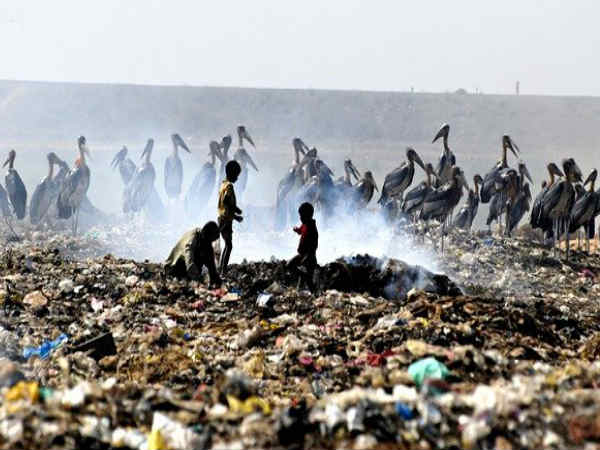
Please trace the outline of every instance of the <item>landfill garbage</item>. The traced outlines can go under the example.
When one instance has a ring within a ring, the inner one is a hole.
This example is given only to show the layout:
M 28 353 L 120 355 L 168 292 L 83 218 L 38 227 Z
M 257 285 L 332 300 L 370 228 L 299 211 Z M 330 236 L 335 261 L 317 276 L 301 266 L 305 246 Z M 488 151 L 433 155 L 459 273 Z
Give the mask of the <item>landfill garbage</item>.
M 26 238 L 0 253 L 4 283 L 0 287 L 0 448 L 325 448 L 593 448 L 600 439 L 597 381 L 600 374 L 600 335 L 598 306 L 600 259 L 575 250 L 569 264 L 552 257 L 551 251 L 529 239 L 488 239 L 488 235 L 450 230 L 435 273 L 393 260 L 354 255 L 321 266 L 322 292 L 297 291 L 297 284 L 279 260 L 231 265 L 223 290 L 211 290 L 206 284 L 165 277 L 162 264 L 107 255 L 107 240 L 126 239 L 131 229 L 116 227 L 91 237 L 41 233 L 33 242 Z M 264 293 L 273 296 L 266 309 L 257 300 Z M 69 338 L 53 348 L 51 343 L 64 334 Z M 126 283 L 133 274 L 138 281 Z

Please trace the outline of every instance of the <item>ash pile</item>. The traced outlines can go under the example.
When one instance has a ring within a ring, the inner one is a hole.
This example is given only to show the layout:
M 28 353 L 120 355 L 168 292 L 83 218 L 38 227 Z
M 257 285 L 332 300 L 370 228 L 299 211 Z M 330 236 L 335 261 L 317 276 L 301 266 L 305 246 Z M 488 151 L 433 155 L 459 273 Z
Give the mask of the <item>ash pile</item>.
M 600 258 L 576 252 L 568 265 L 550 257 L 548 251 L 524 239 L 506 240 L 451 231 L 443 264 L 449 278 L 398 261 L 359 256 L 339 260 L 320 268 L 320 294 L 301 290 L 279 261 L 232 265 L 226 289 L 211 291 L 198 282 L 181 282 L 164 276 L 162 265 L 83 253 L 88 238 L 61 237 L 45 246 L 24 242 L 1 254 L 0 312 L 1 366 L 0 448 L 129 448 L 133 449 L 252 448 L 562 448 L 592 446 L 600 440 L 597 380 L 600 373 L 600 329 L 595 297 L 599 291 Z

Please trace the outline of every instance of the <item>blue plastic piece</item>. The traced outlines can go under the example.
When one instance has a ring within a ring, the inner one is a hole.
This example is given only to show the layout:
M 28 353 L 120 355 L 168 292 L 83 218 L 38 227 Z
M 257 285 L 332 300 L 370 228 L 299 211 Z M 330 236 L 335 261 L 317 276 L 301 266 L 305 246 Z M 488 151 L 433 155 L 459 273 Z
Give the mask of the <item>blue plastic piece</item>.
M 56 339 L 52 341 L 45 341 L 41 346 L 37 347 L 28 347 L 24 348 L 23 353 L 23 358 L 28 359 L 33 356 L 38 356 L 42 359 L 46 359 L 50 355 L 51 351 L 57 348 L 64 342 L 68 340 L 68 336 L 63 333 Z
M 405 420 L 409 420 L 413 418 L 413 412 L 412 408 L 411 408 L 405 404 L 400 402 L 399 402 L 397 403 L 396 404 L 396 411 L 399 416 L 400 416 Z

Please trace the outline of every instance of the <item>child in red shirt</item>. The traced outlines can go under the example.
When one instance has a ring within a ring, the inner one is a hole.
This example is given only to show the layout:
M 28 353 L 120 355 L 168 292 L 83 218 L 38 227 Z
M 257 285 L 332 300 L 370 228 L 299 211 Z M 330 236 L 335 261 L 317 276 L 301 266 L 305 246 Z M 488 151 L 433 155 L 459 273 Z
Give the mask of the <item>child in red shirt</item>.
M 300 227 L 292 228 L 296 233 L 300 234 L 300 240 L 297 251 L 299 253 L 291 259 L 287 264 L 287 268 L 301 276 L 305 275 L 306 282 L 310 290 L 314 291 L 315 286 L 313 280 L 314 273 L 317 266 L 316 251 L 318 247 L 318 232 L 315 220 L 313 219 L 314 211 L 312 204 L 305 202 L 300 206 L 298 210 L 302 224 Z M 305 272 L 299 269 L 300 265 L 304 268 Z

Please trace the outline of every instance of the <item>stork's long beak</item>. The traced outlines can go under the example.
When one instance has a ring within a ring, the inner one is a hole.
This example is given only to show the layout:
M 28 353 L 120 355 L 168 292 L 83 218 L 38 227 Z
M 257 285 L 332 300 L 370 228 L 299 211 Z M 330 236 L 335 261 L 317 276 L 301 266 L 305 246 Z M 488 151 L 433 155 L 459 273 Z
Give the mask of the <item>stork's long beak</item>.
M 172 135 L 172 138 L 175 145 L 180 147 L 182 148 L 189 153 L 191 153 L 187 145 L 184 141 L 179 134 L 176 133 Z
M 439 138 L 448 136 L 449 126 L 446 124 L 444 124 L 439 130 L 432 141 L 432 143 L 435 143 Z
M 125 159 L 127 152 L 127 148 L 123 147 L 114 157 L 111 163 L 111 167 L 114 169 L 115 168 Z
M 576 181 L 582 181 L 582 173 L 577 163 L 574 163 L 573 170 L 574 168 L 575 177 Z
M 316 149 L 313 153 L 314 148 L 313 150 L 308 151 L 304 156 L 300 162 L 300 167 L 304 167 L 307 164 L 315 157 L 316 157 Z
M 350 164 L 350 168 L 352 173 L 358 182 L 359 179 L 360 181 L 361 176 L 359 171 L 358 170 L 351 161 Z
M 376 182 L 374 177 L 370 177 L 372 178 L 373 186 L 374 184 L 374 188 L 378 193 L 379 191 L 378 186 Z
M 153 147 L 153 140 L 149 139 L 146 145 L 140 158 L 141 159 L 142 159 L 149 153 L 150 153 Z
M 527 167 L 525 166 L 523 166 L 523 172 L 526 178 L 533 184 L 533 181 L 531 176 L 529 172 Z
M 426 173 L 427 171 L 427 169 L 425 167 L 425 165 L 420 157 L 417 152 L 413 149 L 412 148 L 412 152 L 414 156 L 414 160 Z
M 255 145 L 251 137 L 245 128 L 244 128 L 242 132 L 242 137 L 248 141 L 254 148 L 255 146 Z
M 562 177 L 566 176 L 564 174 L 556 164 L 552 164 L 550 167 L 551 172 L 555 175 Z
M 256 165 L 252 159 L 249 154 L 246 153 L 245 158 L 250 165 L 258 172 L 259 170 Z
M 597 176 L 597 170 L 595 169 L 593 170 L 592 170 L 586 179 L 583 184 L 583 186 L 585 186 L 590 183 L 596 180 Z
M 10 155 L 6 160 L 3 165 L 3 167 L 6 167 L 9 163 L 11 159 Z
M 518 153 L 520 153 L 520 150 L 514 141 L 513 141 L 509 135 L 506 144 L 507 148 L 509 148 L 513 154 L 514 156 L 518 158 Z

